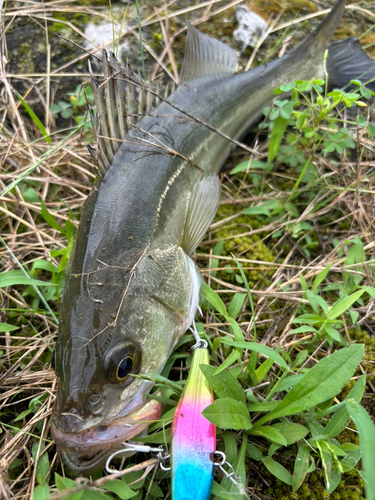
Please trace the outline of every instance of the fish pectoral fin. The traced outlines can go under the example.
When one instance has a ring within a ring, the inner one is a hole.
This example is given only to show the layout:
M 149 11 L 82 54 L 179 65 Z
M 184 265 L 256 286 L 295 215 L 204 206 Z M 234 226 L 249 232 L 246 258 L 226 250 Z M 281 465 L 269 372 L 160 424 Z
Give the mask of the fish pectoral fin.
M 188 23 L 188 34 L 185 49 L 184 60 L 180 77 L 181 82 L 184 83 L 201 77 L 220 74 L 233 74 L 236 70 L 238 66 L 238 57 L 235 51 L 223 43 L 202 33 L 193 26 Z
M 221 187 L 220 180 L 216 174 L 211 176 L 206 176 L 197 183 L 196 187 L 192 193 L 189 202 L 181 246 L 188 256 L 192 253 L 202 240 L 216 214 L 219 204 Z

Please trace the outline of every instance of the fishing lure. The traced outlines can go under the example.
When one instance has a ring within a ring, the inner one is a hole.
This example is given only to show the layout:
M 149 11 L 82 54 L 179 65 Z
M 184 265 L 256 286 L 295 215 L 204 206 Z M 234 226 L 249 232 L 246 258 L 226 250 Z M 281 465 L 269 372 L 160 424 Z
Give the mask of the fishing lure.
M 239 488 L 242 499 L 249 499 L 241 482 L 241 478 L 236 474 L 231 464 L 226 461 L 225 453 L 216 450 L 216 427 L 202 415 L 203 410 L 213 402 L 213 395 L 207 381 L 202 372 L 200 365 L 209 364 L 209 357 L 206 341 L 201 339 L 196 329 L 191 328 L 197 342 L 193 348 L 193 357 L 189 375 L 174 414 L 171 437 L 171 454 L 167 455 L 163 446 L 156 448 L 132 442 L 123 443 L 123 449 L 116 451 L 107 459 L 106 468 L 108 473 L 120 472 L 110 466 L 113 457 L 129 452 L 156 453 L 162 470 L 171 472 L 171 478 L 172 500 L 208 500 L 211 493 L 215 466 L 219 469 L 223 475 Z M 167 467 L 165 463 L 169 458 L 171 462 L 171 467 Z
M 206 500 L 210 497 L 214 472 L 214 465 L 212 457 L 216 449 L 216 427 L 202 416 L 202 411 L 213 402 L 212 392 L 200 368 L 201 364 L 209 364 L 209 357 L 207 348 L 198 347 L 194 351 L 190 372 L 183 392 L 178 403 L 172 425 L 171 456 L 171 476 L 172 500 Z

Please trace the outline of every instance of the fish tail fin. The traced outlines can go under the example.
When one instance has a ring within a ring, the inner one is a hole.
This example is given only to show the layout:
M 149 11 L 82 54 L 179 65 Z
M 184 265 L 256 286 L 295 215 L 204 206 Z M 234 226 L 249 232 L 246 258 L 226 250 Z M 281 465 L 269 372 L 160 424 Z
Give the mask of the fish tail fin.
M 332 9 L 319 25 L 302 43 L 297 46 L 295 50 L 301 49 L 304 50 L 308 47 L 314 47 L 314 49 L 324 49 L 329 41 L 333 35 L 340 21 L 345 9 L 346 0 L 338 0 Z
M 329 88 L 341 88 L 349 84 L 350 80 L 360 80 L 364 83 L 375 77 L 375 62 L 368 57 L 357 38 L 352 37 L 340 41 L 334 42 L 328 46 L 328 50 L 327 67 Z M 366 85 L 370 90 L 375 91 L 375 80 Z

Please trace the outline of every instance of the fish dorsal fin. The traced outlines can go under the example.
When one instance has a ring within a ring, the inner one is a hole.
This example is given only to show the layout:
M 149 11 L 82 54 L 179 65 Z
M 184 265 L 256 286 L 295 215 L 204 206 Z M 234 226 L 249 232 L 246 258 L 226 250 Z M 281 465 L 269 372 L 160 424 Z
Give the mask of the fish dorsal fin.
M 236 71 L 238 64 L 238 56 L 232 49 L 223 43 L 202 33 L 192 25 L 188 23 L 188 34 L 185 49 L 184 60 L 180 77 L 182 83 L 206 76 L 222 74 L 231 74 Z
M 97 149 L 88 147 L 90 153 L 96 162 L 98 173 L 102 178 L 112 165 L 115 156 L 126 136 L 131 137 L 138 129 L 132 126 L 138 124 L 144 116 L 148 114 L 159 104 L 160 100 L 157 96 L 149 92 L 149 90 L 166 99 L 174 90 L 174 85 L 169 85 L 164 89 L 160 89 L 159 85 L 155 86 L 150 80 L 148 84 L 143 84 L 140 73 L 135 74 L 128 63 L 124 68 L 111 51 L 108 58 L 107 51 L 103 48 L 102 59 L 104 78 L 99 80 L 93 76 L 90 63 L 89 68 L 95 103 L 95 111 L 90 108 L 90 117 L 97 144 Z
M 216 214 L 219 204 L 221 187 L 220 180 L 217 175 L 211 175 L 203 178 L 197 183 L 191 195 L 189 202 L 181 246 L 187 255 L 190 255 L 196 248 L 202 240 Z

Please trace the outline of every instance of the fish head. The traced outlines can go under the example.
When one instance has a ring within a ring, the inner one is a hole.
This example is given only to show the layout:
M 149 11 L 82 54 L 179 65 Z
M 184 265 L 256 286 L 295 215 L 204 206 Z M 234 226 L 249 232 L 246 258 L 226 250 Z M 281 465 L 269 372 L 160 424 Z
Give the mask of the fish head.
M 133 438 L 146 429 L 150 422 L 159 418 L 161 411 L 161 403 L 147 397 L 154 383 L 138 376 L 160 373 L 180 337 L 192 323 L 198 303 L 199 283 L 197 272 L 190 258 L 177 245 L 145 251 L 132 260 L 126 271 L 105 267 L 95 271 L 92 281 L 81 281 L 80 294 L 74 293 L 74 286 L 66 285 L 62 301 L 60 330 L 56 347 L 55 368 L 59 381 L 52 423 L 53 436 L 68 466 L 76 474 L 87 475 L 103 466 L 108 455 L 121 448 L 121 443 Z M 75 300 L 68 300 L 67 294 L 71 291 Z M 96 288 L 91 284 L 96 282 L 105 284 Z M 71 274 L 67 282 L 75 281 Z

